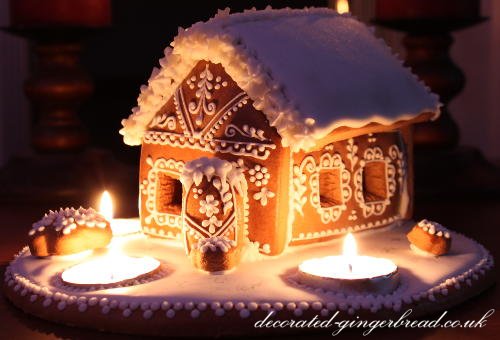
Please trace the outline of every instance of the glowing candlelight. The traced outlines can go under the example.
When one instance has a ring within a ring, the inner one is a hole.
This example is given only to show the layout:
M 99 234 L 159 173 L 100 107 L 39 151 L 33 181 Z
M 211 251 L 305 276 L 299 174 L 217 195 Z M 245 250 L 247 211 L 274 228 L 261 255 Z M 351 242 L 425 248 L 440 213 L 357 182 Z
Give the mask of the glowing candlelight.
M 104 254 L 81 263 L 67 269 L 62 273 L 61 277 L 64 282 L 75 285 L 107 285 L 121 283 L 131 280 L 134 280 L 149 274 L 160 268 L 160 262 L 153 258 L 145 256 L 141 257 L 128 256 L 123 250 L 121 240 L 114 238 L 108 246 L 108 251 Z
M 352 234 L 348 233 L 345 238 L 344 240 L 343 247 L 343 256 L 346 258 L 349 270 L 349 272 L 352 272 L 353 268 L 353 261 L 357 254 L 357 246 L 354 238 Z
M 99 213 L 105 217 L 110 223 L 113 235 L 118 236 L 137 233 L 141 232 L 141 228 L 140 223 L 138 219 L 118 219 L 114 218 L 114 206 L 112 197 L 110 193 L 106 190 L 101 195 L 99 206 Z
M 359 293 L 368 292 L 387 293 L 393 290 L 398 285 L 399 279 L 397 271 L 397 266 L 389 259 L 358 255 L 356 242 L 353 235 L 349 233 L 343 240 L 342 255 L 310 259 L 303 262 L 299 265 L 299 270 L 298 277 L 301 282 L 312 286 L 349 293 Z
M 112 198 L 108 191 L 107 190 L 102 193 L 99 206 L 99 210 L 100 214 L 104 216 L 110 223 L 113 219 L 114 215 Z
M 336 3 L 336 9 L 339 14 L 348 13 L 350 9 L 349 10 L 349 5 L 348 0 L 337 0 Z
M 75 285 L 108 285 L 136 279 L 156 271 L 160 266 L 160 262 L 153 258 L 145 256 L 139 257 L 129 256 L 123 251 L 121 239 L 114 238 L 108 246 L 108 250 L 105 254 L 98 256 L 69 268 L 62 273 L 61 277 L 64 282 Z
M 160 267 L 160 262 L 152 257 L 136 257 L 112 255 L 106 256 L 78 264 L 65 270 L 61 276 L 62 280 L 67 284 L 80 285 L 106 285 L 119 283 L 123 283 L 129 280 L 133 280 L 156 271 Z
M 100 285 L 104 286 L 126 282 L 130 280 L 134 280 L 149 274 L 160 268 L 160 261 L 150 257 L 134 257 L 126 255 L 121 248 L 121 244 L 120 239 L 114 238 L 108 246 L 108 252 L 100 256 L 81 263 L 67 269 L 61 275 L 62 280 L 68 284 L 79 285 Z M 110 223 L 114 235 L 122 235 L 134 232 L 141 229 L 137 219 L 113 219 L 113 202 L 109 191 L 104 191 L 101 196 L 99 207 L 99 211 Z
M 126 282 L 129 280 L 133 280 L 156 271 L 160 265 L 159 261 L 150 257 L 130 257 L 123 254 L 119 254 L 119 251 L 113 251 L 112 254 L 106 255 L 93 260 L 81 263 L 69 268 L 62 273 L 61 277 L 64 282 L 68 284 L 79 285 L 106 285 Z

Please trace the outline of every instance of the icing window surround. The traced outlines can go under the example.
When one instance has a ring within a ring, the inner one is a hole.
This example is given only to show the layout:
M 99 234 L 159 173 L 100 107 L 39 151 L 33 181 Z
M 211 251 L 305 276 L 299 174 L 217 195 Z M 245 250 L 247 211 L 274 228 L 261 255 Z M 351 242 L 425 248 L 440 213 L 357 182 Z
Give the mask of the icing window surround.
M 168 176 L 174 178 L 178 178 L 184 167 L 184 162 L 171 159 L 159 158 L 155 161 L 153 161 L 152 157 L 148 156 L 145 161 L 151 168 L 148 172 L 147 177 L 148 178 L 141 183 L 141 193 L 146 196 L 145 206 L 148 214 L 145 218 L 145 222 L 149 224 L 154 220 L 158 226 L 167 226 L 181 230 L 182 228 L 182 220 L 180 215 L 168 213 L 159 212 L 157 205 L 157 193 L 159 181 L 158 173 L 163 172 Z

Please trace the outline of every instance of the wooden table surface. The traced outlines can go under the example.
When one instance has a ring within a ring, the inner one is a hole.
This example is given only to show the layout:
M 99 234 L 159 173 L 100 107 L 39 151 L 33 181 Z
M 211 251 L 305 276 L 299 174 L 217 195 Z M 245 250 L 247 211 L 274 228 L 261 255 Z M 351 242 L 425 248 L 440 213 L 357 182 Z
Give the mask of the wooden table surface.
M 440 222 L 475 239 L 484 245 L 492 252 L 496 259 L 500 259 L 500 198 L 496 200 L 481 200 L 472 198 L 468 200 L 438 202 L 423 202 L 417 203 L 415 214 L 416 218 L 429 218 Z M 54 324 L 24 314 L 12 305 L 3 296 L 0 300 L 0 339 L 133 339 L 134 337 L 108 334 Z M 43 214 L 45 210 L 53 207 L 14 205 L 2 205 L 0 209 L 0 263 L 3 270 L 13 254 L 20 250 L 26 243 L 26 236 L 32 222 L 36 220 Z M 444 340 L 449 339 L 500 339 L 500 320 L 499 311 L 492 315 L 484 328 L 466 329 L 446 329 L 442 328 L 432 329 L 395 329 L 375 330 L 369 337 L 381 338 L 430 339 Z M 496 309 L 500 304 L 500 290 L 493 286 L 482 294 L 450 310 L 446 319 L 463 321 L 480 319 L 482 315 L 492 308 Z M 351 330 L 341 333 L 342 338 L 361 338 L 361 330 Z M 322 338 L 332 338 L 327 330 Z M 497 270 L 497 283 L 499 270 Z

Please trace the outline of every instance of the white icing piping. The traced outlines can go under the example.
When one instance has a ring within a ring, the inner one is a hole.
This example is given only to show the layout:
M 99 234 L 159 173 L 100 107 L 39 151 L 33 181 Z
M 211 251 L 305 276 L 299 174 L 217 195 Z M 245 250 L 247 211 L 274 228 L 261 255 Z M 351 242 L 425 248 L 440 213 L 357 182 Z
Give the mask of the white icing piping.
M 303 206 L 307 203 L 314 207 L 321 217 L 322 223 L 328 226 L 329 222 L 335 222 L 335 212 L 337 217 L 346 209 L 345 202 L 351 199 L 349 184 L 349 171 L 338 153 L 334 152 L 333 144 L 328 144 L 325 148 L 318 161 L 310 155 L 305 157 L 299 164 L 293 166 L 293 178 L 291 182 L 291 204 L 293 212 L 303 216 Z M 352 139 L 348 139 L 346 147 L 348 152 L 346 157 L 350 162 L 350 168 L 354 178 L 354 184 L 353 189 L 358 206 L 366 217 L 382 215 L 391 203 L 390 199 L 396 193 L 396 176 L 400 191 L 407 185 L 405 180 L 407 176 L 406 165 L 403 153 L 395 143 L 388 148 L 387 155 L 378 147 L 369 147 L 364 150 L 364 157 L 360 159 L 358 155 L 358 144 Z M 362 187 L 362 170 L 366 163 L 377 160 L 385 162 L 386 170 L 386 188 L 387 198 L 383 201 L 365 202 Z M 321 207 L 319 203 L 319 173 L 321 169 L 340 168 L 347 183 L 342 183 L 344 204 L 328 208 Z M 354 231 L 386 225 L 404 217 L 404 215 L 396 214 L 396 215 L 374 221 L 351 226 L 345 226 L 341 229 L 326 229 L 319 231 L 303 233 L 293 237 L 291 241 L 311 240 Z M 357 210 L 350 210 L 349 222 L 357 220 Z M 311 188 L 310 199 L 306 199 L 307 188 Z M 355 165 L 359 163 L 360 167 L 354 172 Z M 368 135 L 368 139 L 373 138 Z
M 142 228 L 144 233 L 148 235 L 160 238 L 171 239 L 175 239 L 180 240 L 182 235 L 181 231 L 180 233 L 180 228 L 182 228 L 182 224 L 177 224 L 175 225 L 179 225 L 179 231 L 174 232 L 170 231 L 167 231 L 161 227 L 155 228 L 156 227 L 151 227 L 143 226 Z
M 424 219 L 417 223 L 417 226 L 423 230 L 424 231 L 431 235 L 435 235 L 439 237 L 450 238 L 450 231 L 439 223 L 427 220 L 428 219 Z
M 108 225 L 108 223 L 103 216 L 91 208 L 87 209 L 80 207 L 79 209 L 69 208 L 61 208 L 57 211 L 50 210 L 49 213 L 46 213 L 43 218 L 33 224 L 32 228 L 29 232 L 29 236 L 34 236 L 36 233 L 41 232 L 48 228 L 52 228 L 57 232 L 61 232 L 65 235 L 69 234 L 78 227 L 86 227 L 91 228 L 95 227 L 103 229 Z
M 146 196 L 145 206 L 148 213 L 144 218 L 145 223 L 149 224 L 154 220 L 157 225 L 161 227 L 166 226 L 181 229 L 182 227 L 182 221 L 180 215 L 159 212 L 156 203 L 157 205 L 158 179 L 158 174 L 163 172 L 172 177 L 173 178 L 178 178 L 184 167 L 184 162 L 171 159 L 159 158 L 154 161 L 152 157 L 148 156 L 146 159 L 146 164 L 150 166 L 147 176 L 140 185 L 140 193 Z M 170 234 L 165 235 L 161 235 L 161 237 L 170 236 Z M 147 233 L 147 227 L 142 229 Z M 160 233 L 165 231 L 159 228 Z
M 200 239 L 196 245 L 195 243 L 194 249 L 199 249 L 203 253 L 205 253 L 210 250 L 210 251 L 214 252 L 218 249 L 226 253 L 232 248 L 236 247 L 236 243 L 234 240 L 230 240 L 224 236 L 218 236 L 220 237 L 214 236 L 216 237 L 205 238 Z
M 183 148 L 193 148 L 210 152 L 219 153 L 229 153 L 235 155 L 249 156 L 260 159 L 267 159 L 270 154 L 270 150 L 274 150 L 276 145 L 269 143 L 242 142 L 236 141 L 217 139 L 207 140 L 200 140 L 192 138 L 187 138 L 182 135 L 168 132 L 150 131 L 145 131 L 143 141 L 146 144 L 168 145 Z
M 337 229 L 326 229 L 319 231 L 303 233 L 300 233 L 297 237 L 293 237 L 291 241 L 293 242 L 296 241 L 309 240 L 327 237 L 329 236 L 347 234 L 345 233 L 353 232 L 385 226 L 393 222 L 401 220 L 401 215 L 390 216 L 390 217 L 379 220 L 374 221 L 350 226 L 345 226 L 341 228 Z
M 392 310 L 396 312 L 401 311 L 404 305 L 415 303 L 425 299 L 433 303 L 441 297 L 446 298 L 450 289 L 460 290 L 463 284 L 470 287 L 490 270 L 494 267 L 494 261 L 492 255 L 480 244 L 474 241 L 479 247 L 483 257 L 471 268 L 458 275 L 448 278 L 431 288 L 418 293 L 397 295 L 400 290 L 388 295 L 347 296 L 326 291 L 320 288 L 314 289 L 302 286 L 300 287 L 331 296 L 335 296 L 335 301 L 263 302 L 240 302 L 226 301 L 198 302 L 190 301 L 173 303 L 160 296 L 156 301 L 141 301 L 138 297 L 134 300 L 99 296 L 85 296 L 79 295 L 79 288 L 63 293 L 59 291 L 53 291 L 49 288 L 39 284 L 13 271 L 12 266 L 20 256 L 27 256 L 29 252 L 28 246 L 21 250 L 15 257 L 5 272 L 4 280 L 7 287 L 32 303 L 41 303 L 44 308 L 51 308 L 55 311 L 63 312 L 68 308 L 74 308 L 83 313 L 90 309 L 95 310 L 100 308 L 102 314 L 109 314 L 112 310 L 115 317 L 129 318 L 135 311 L 142 313 L 142 317 L 147 320 L 157 316 L 156 313 L 163 313 L 165 317 L 170 319 L 175 317 L 177 313 L 186 312 L 194 319 L 198 318 L 202 313 L 211 312 L 220 317 L 234 310 L 242 318 L 249 318 L 252 312 L 260 310 L 267 312 L 273 310 L 278 313 L 286 308 L 297 316 L 302 316 L 304 312 L 311 308 L 325 317 L 332 314 L 337 310 L 346 311 L 352 316 L 359 310 L 368 310 L 375 313 L 383 309 Z
M 239 167 L 234 167 L 230 162 L 217 158 L 211 158 L 203 157 L 186 163 L 179 179 L 186 188 L 191 188 L 194 182 L 195 186 L 199 186 L 204 177 L 210 182 L 214 176 L 218 177 L 223 185 L 227 183 L 237 191 L 242 196 L 246 195 L 247 189 L 247 183 L 242 171 Z
M 199 22 L 195 24 L 187 30 L 180 28 L 178 35 L 170 45 L 174 48 L 166 47 L 164 58 L 160 60 L 161 69 L 154 68 L 147 86 L 142 86 L 138 101 L 138 106 L 132 109 L 132 113 L 128 119 L 121 120 L 123 127 L 120 131 L 127 145 L 140 145 L 146 128 L 158 111 L 174 93 L 173 92 L 200 59 L 223 64 L 227 73 L 253 100 L 253 106 L 267 115 L 271 126 L 275 127 L 282 138 L 282 145 L 291 147 L 296 151 L 302 149 L 306 150 L 315 145 L 317 140 L 322 138 L 335 129 L 342 126 L 358 128 L 373 122 L 384 125 L 390 125 L 397 121 L 410 120 L 424 112 L 434 113 L 434 118 L 438 117 L 440 105 L 435 97 L 436 107 L 422 108 L 420 112 L 402 114 L 390 119 L 375 113 L 366 119 L 356 120 L 346 118 L 334 121 L 325 128 L 315 130 L 313 118 L 303 118 L 291 99 L 287 97 L 281 84 L 274 80 L 272 74 L 253 53 L 247 50 L 242 39 L 230 35 L 224 28 L 224 22 L 233 23 L 272 18 L 276 16 L 292 16 L 307 13 L 326 16 L 337 16 L 337 13 L 328 9 L 320 8 L 317 9 L 294 10 L 290 9 L 258 11 L 252 10 L 229 15 L 229 9 L 216 13 L 218 14 L 207 22 L 220 22 L 220 27 Z M 419 84 L 422 82 L 413 75 Z M 426 88 L 431 96 L 435 96 Z

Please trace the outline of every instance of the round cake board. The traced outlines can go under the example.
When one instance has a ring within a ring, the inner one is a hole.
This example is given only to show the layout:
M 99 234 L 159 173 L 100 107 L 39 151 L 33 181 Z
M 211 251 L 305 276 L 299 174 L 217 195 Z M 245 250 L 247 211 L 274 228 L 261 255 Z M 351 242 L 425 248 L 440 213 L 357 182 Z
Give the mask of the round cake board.
M 135 282 L 114 287 L 72 287 L 61 282 L 60 273 L 67 268 L 98 255 L 89 253 L 40 259 L 32 256 L 27 248 L 21 251 L 6 270 L 4 284 L 5 295 L 17 306 L 27 313 L 55 322 L 112 332 L 147 335 L 200 336 L 240 335 L 307 332 L 319 329 L 278 328 L 274 329 L 255 327 L 256 322 L 264 319 L 274 310 L 271 320 L 312 320 L 316 315 L 319 320 L 328 320 L 339 311 L 334 320 L 352 319 L 358 316 L 362 319 L 399 318 L 406 310 L 411 309 L 413 318 L 447 309 L 468 299 L 490 286 L 494 280 L 492 256 L 483 246 L 461 234 L 452 232 L 452 248 L 446 256 L 423 256 L 411 250 L 405 235 L 415 223 L 410 221 L 355 234 L 359 254 L 388 258 L 397 263 L 401 278 L 400 285 L 392 294 L 351 296 L 299 284 L 296 280 L 297 266 L 306 259 L 340 254 L 342 246 L 341 238 L 315 245 L 289 247 L 281 256 L 269 257 L 248 251 L 244 262 L 235 269 L 220 275 L 209 274 L 194 269 L 184 251 L 181 242 L 147 238 L 139 234 L 119 237 L 123 251 L 132 256 L 152 256 L 162 261 L 162 270 L 154 275 Z

